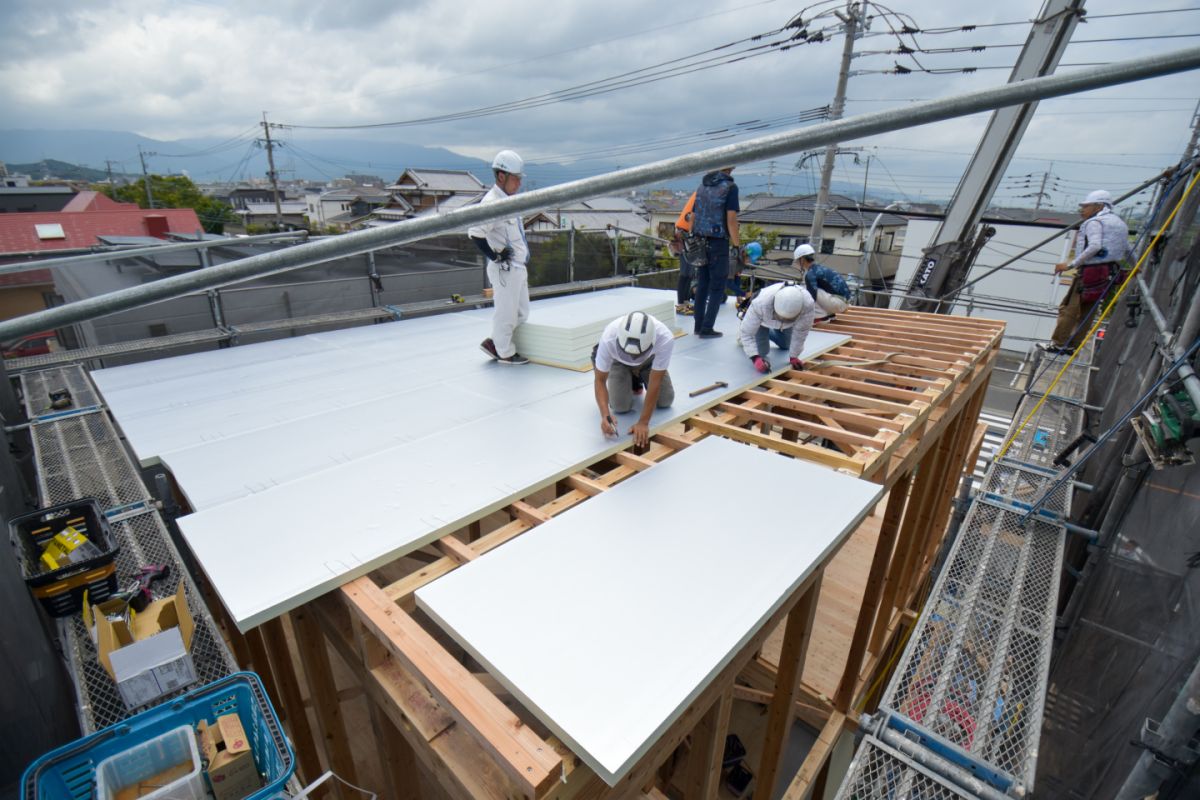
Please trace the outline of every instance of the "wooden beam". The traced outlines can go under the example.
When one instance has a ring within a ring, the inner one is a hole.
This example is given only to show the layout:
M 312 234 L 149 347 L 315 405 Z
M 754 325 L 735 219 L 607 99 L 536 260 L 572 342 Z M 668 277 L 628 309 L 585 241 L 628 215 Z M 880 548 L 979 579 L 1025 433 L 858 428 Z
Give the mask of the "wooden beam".
M 466 563 L 473 560 L 478 557 L 478 553 L 469 546 L 457 538 L 453 533 L 440 539 L 436 543 L 437 547 L 447 556 L 454 559 L 460 563 Z
M 810 642 L 822 580 L 823 565 L 812 580 L 804 595 L 788 615 L 781 655 L 775 695 L 769 708 L 762 756 L 756 779 L 755 800 L 770 800 L 781 768 L 793 719 L 793 707 L 797 697 Z
M 716 407 L 736 418 L 742 417 L 752 420 L 771 424 L 857 447 L 864 447 L 879 450 L 883 450 L 883 443 L 874 438 L 819 424 L 813 423 L 776 413 L 746 407 L 723 401 Z
M 890 563 L 903 514 L 911 481 L 911 472 L 901 477 L 893 486 L 889 494 L 874 553 L 850 645 L 842 678 L 834 698 L 834 708 L 844 714 L 850 709 L 858 678 L 883 588 L 883 581 Z
M 357 783 L 357 776 L 324 637 L 309 608 L 302 606 L 289 613 L 292 622 L 300 660 L 304 668 L 319 735 L 330 769 L 350 783 Z M 339 788 L 338 795 L 349 796 Z
M 757 390 L 749 390 L 738 396 L 757 401 L 764 406 L 786 409 L 815 416 L 826 416 L 848 425 L 874 430 L 887 429 L 899 432 L 904 429 L 906 423 L 893 419 L 883 418 L 819 403 L 764 392 Z
M 521 500 L 513 501 L 509 506 L 516 518 L 531 525 L 537 525 L 550 520 L 550 515 Z
M 304 701 L 293 663 L 282 618 L 275 618 L 260 626 L 272 671 L 282 695 L 284 706 L 287 710 L 287 726 L 297 757 L 298 772 L 304 782 L 312 782 L 323 773 Z
M 657 462 L 651 460 L 628 451 L 619 451 L 613 455 L 614 460 L 619 464 L 630 467 L 638 471 L 654 466 Z
M 286 720 L 286 709 L 283 705 L 283 698 L 278 689 L 271 666 L 262 631 L 256 628 L 247 632 L 244 637 L 251 659 L 251 667 L 261 678 L 265 691 L 274 704 L 282 722 Z
M 862 465 L 852 459 L 828 449 L 809 444 L 788 442 L 781 439 L 777 439 L 721 422 L 697 418 L 692 419 L 692 424 L 713 433 L 749 444 L 765 448 L 808 461 L 820 463 L 839 469 L 843 469 L 855 475 L 861 473 Z
M 595 496 L 604 492 L 608 487 L 595 480 L 584 476 L 578 473 L 575 473 L 566 477 L 563 482 L 572 489 L 580 491 L 589 496 Z
M 369 578 L 360 578 L 341 587 L 340 591 L 349 606 L 403 667 L 411 671 L 457 721 L 471 731 L 480 745 L 495 757 L 500 767 L 516 785 L 524 787 L 530 797 L 538 797 L 558 780 L 563 761 L 506 707 L 482 686 L 464 666 L 454 659 L 406 613 L 392 602 Z
M 828 761 L 833 748 L 843 731 L 846 721 L 845 714 L 835 711 L 831 716 L 829 721 L 821 730 L 815 743 L 806 756 L 802 766 L 784 792 L 782 800 L 804 800 L 808 795 L 809 789 Z
M 696 725 L 691 735 L 691 747 L 688 756 L 685 784 L 685 796 L 691 800 L 714 800 L 718 797 L 719 782 L 725 743 L 732 706 L 732 687 L 728 687 Z
M 915 415 L 924 407 L 930 405 L 928 398 L 922 397 L 906 404 L 816 386 L 806 383 L 771 379 L 762 384 L 774 389 L 778 389 L 788 394 L 815 400 L 823 400 L 875 411 Z M 918 403 L 917 407 L 913 407 L 913 402 Z M 861 384 L 853 384 L 857 387 Z

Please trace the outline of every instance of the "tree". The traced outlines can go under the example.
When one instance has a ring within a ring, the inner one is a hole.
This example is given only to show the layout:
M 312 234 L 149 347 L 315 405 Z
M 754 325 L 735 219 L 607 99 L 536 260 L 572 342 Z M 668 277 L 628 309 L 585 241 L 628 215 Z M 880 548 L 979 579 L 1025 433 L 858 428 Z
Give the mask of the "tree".
M 205 231 L 209 233 L 223 234 L 225 224 L 237 222 L 237 218 L 231 206 L 215 198 L 204 195 L 187 176 L 170 176 L 150 175 L 150 183 L 155 208 L 192 208 L 198 216 Z M 147 209 L 145 178 L 139 178 L 136 182 L 117 187 L 103 186 L 100 190 L 113 199 L 122 202 L 133 202 Z
M 779 235 L 778 231 L 765 231 L 755 223 L 744 223 L 739 226 L 740 241 L 743 246 L 753 241 L 758 241 L 762 247 L 764 255 L 775 249 L 778 243 Z

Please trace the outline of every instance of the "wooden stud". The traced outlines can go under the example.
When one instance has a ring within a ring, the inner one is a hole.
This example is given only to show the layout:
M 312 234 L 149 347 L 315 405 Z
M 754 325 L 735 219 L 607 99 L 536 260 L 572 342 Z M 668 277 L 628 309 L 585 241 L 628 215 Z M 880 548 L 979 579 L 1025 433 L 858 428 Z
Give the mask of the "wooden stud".
M 775 695 L 769 708 L 762 757 L 756 779 L 755 800 L 770 800 L 781 768 L 793 719 L 793 706 L 796 700 L 811 638 L 823 574 L 819 571 L 810 581 L 807 591 L 788 615 L 781 655 Z
M 564 483 L 572 489 L 580 491 L 589 496 L 595 496 L 602 493 L 607 490 L 606 486 L 592 479 L 577 473 L 568 476 L 564 479 Z
M 806 444 L 797 444 L 769 437 L 728 424 L 710 420 L 696 419 L 692 421 L 696 426 L 717 434 L 749 444 L 773 450 L 788 455 L 846 470 L 856 475 L 862 471 L 862 465 L 845 456 L 828 449 Z
M 857 447 L 867 447 L 879 450 L 884 445 L 875 438 L 853 433 L 828 426 L 803 421 L 776 413 L 747 408 L 730 403 L 721 403 L 716 407 L 736 418 L 741 417 L 790 429 Z
M 351 751 L 324 637 L 309 608 L 302 606 L 290 613 L 300 659 L 303 666 L 317 723 L 319 739 L 323 744 L 329 768 L 346 781 L 357 784 L 356 770 Z M 338 788 L 339 795 L 348 796 Z
M 732 706 L 732 687 L 728 687 L 693 729 L 687 765 L 685 797 L 697 800 L 714 800 L 718 796 L 719 782 L 725 743 Z
M 287 710 L 289 734 L 297 756 L 298 772 L 306 782 L 311 782 L 323 773 L 305 706 L 294 667 L 282 618 L 275 618 L 260 626 L 272 671 L 283 697 L 283 705 Z
M 846 716 L 836 710 L 831 716 L 828 723 L 822 728 L 815 743 L 806 756 L 799 770 L 783 794 L 783 800 L 804 800 L 810 787 L 827 762 L 835 744 L 842 733 L 846 722 Z
M 637 471 L 641 471 L 653 466 L 656 462 L 628 451 L 619 451 L 612 456 L 619 464 L 630 467 Z
M 271 699 L 275 706 L 281 721 L 286 721 L 286 709 L 283 702 L 283 697 L 279 692 L 271 666 L 265 642 L 261 630 L 256 628 L 249 631 L 243 636 L 251 656 L 252 669 L 259 675 L 267 694 Z
M 537 525 L 547 521 L 551 518 L 548 514 L 523 501 L 518 500 L 510 504 L 510 508 L 516 518 L 531 525 Z
M 558 779 L 562 760 L 508 709 L 479 683 L 464 666 L 455 660 L 407 614 L 389 600 L 386 595 L 367 578 L 360 578 L 343 586 L 340 590 L 349 606 L 403 667 L 417 676 L 443 707 L 472 732 L 477 741 L 496 758 L 501 768 L 519 786 L 525 787 L 531 797 L 539 796 Z
M 447 556 L 461 563 L 466 563 L 478 557 L 478 553 L 469 546 L 458 539 L 455 535 L 451 534 L 444 537 L 436 542 L 439 549 Z
M 842 678 L 834 698 L 834 708 L 843 714 L 849 711 L 872 626 L 882 593 L 884 576 L 890 562 L 907 499 L 911 478 L 911 474 L 905 474 L 895 483 L 890 491 L 863 595 Z

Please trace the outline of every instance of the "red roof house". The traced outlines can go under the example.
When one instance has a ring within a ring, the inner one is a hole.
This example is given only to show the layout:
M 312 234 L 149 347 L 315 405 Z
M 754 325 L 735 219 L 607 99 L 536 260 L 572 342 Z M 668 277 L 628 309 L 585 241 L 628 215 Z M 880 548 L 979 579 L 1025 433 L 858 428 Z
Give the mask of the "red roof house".
M 31 252 L 87 248 L 101 244 L 98 237 L 106 235 L 167 237 L 168 232 L 192 235 L 203 229 L 194 209 L 143 209 L 132 203 L 119 203 L 98 192 L 80 192 L 61 212 L 33 212 L 0 214 L 0 256 Z

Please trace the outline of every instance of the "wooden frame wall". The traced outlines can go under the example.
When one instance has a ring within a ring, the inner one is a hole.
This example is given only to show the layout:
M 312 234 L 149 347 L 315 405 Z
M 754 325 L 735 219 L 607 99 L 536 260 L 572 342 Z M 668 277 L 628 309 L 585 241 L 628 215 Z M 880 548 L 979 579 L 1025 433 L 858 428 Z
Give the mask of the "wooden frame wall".
M 843 731 L 852 729 L 902 631 L 914 623 L 927 575 L 943 538 L 959 475 L 972 468 L 980 443 L 976 422 L 1003 330 L 1001 322 L 855 307 L 820 328 L 854 337 L 799 371 L 790 371 L 688 418 L 680 431 L 656 434 L 646 452 L 622 451 L 560 481 L 548 500 L 545 492 L 507 506 L 508 522 L 482 535 L 478 521 L 424 549 L 426 563 L 397 577 L 386 569 L 358 579 L 233 642 L 238 657 L 261 673 L 285 714 L 303 778 L 312 780 L 327 766 L 352 782 L 356 776 L 327 652 L 331 647 L 356 675 L 369 701 L 371 723 L 390 797 L 418 798 L 417 763 L 450 797 L 507 798 L 662 797 L 657 784 L 659 767 L 688 742 L 683 780 L 687 797 L 716 798 L 720 762 L 733 700 L 751 700 L 768 706 L 766 733 L 754 796 L 767 797 L 779 774 L 789 729 L 796 716 L 819 730 L 818 740 L 787 790 L 787 798 L 801 798 L 820 781 L 832 747 Z M 889 492 L 840 683 L 832 697 L 802 683 L 803 667 L 814 638 L 813 620 L 827 560 L 786 602 L 615 789 L 611 789 L 485 674 L 470 669 L 446 637 L 415 615 L 413 593 L 421 586 L 602 492 L 708 435 L 718 435 L 838 469 L 885 486 Z M 781 624 L 785 635 L 777 668 L 759 656 L 765 638 Z M 305 686 L 316 724 L 311 726 L 299 687 Z M 284 625 L 292 628 L 295 657 Z

